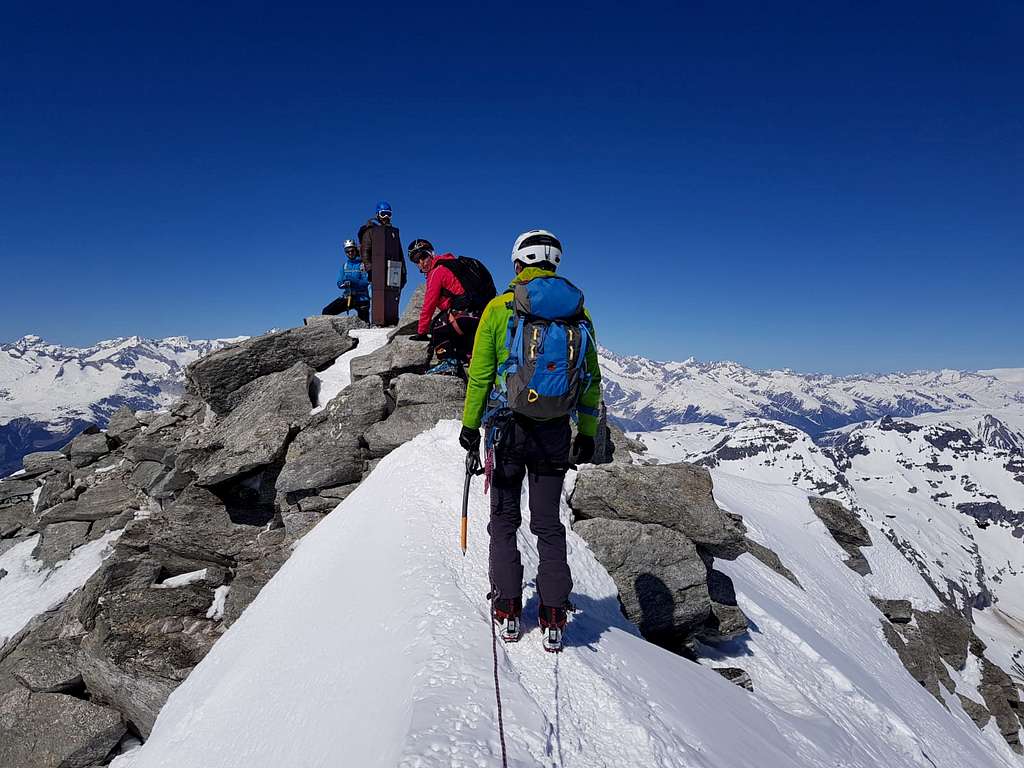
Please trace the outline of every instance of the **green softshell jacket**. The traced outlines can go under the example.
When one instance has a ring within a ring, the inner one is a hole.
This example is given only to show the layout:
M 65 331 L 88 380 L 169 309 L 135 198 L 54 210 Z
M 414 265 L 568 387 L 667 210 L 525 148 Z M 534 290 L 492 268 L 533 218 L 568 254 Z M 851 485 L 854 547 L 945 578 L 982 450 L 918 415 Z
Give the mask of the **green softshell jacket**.
M 551 276 L 552 272 L 534 267 L 529 267 L 522 270 L 511 283 L 508 290 L 490 301 L 483 311 L 476 334 L 471 362 L 469 367 L 467 389 L 462 424 L 474 430 L 480 427 L 490 393 L 497 380 L 497 368 L 509 357 L 509 351 L 506 347 L 506 335 L 509 322 L 513 315 L 513 309 L 509 306 L 513 300 L 513 289 L 516 284 L 528 282 L 534 278 Z M 595 341 L 588 346 L 586 354 L 586 368 L 591 377 L 589 385 L 579 399 L 578 429 L 581 434 L 592 437 L 596 436 L 601 398 L 601 380 Z M 589 313 L 584 310 L 589 320 Z

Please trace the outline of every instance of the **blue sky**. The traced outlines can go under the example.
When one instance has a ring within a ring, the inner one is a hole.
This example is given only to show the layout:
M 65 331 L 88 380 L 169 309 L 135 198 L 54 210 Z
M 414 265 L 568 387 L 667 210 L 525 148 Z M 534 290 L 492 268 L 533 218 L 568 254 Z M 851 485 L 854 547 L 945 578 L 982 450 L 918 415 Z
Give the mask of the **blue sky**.
M 440 247 L 483 259 L 501 283 L 509 277 L 508 251 L 518 231 L 541 226 L 554 230 L 565 244 L 564 272 L 586 291 L 602 343 L 617 351 L 663 358 L 733 359 L 751 366 L 845 373 L 935 367 L 1024 366 L 1021 304 L 1024 266 L 1024 7 L 1019 3 L 870 3 L 709 3 L 679 4 L 609 3 L 556 11 L 534 5 L 360 5 L 356 8 L 261 4 L 28 4 L 5 10 L 0 49 L 0 341 L 34 332 L 57 342 L 81 344 L 118 335 L 228 336 L 293 325 L 332 299 L 340 245 L 385 197 L 393 203 L 404 240 L 423 235 Z

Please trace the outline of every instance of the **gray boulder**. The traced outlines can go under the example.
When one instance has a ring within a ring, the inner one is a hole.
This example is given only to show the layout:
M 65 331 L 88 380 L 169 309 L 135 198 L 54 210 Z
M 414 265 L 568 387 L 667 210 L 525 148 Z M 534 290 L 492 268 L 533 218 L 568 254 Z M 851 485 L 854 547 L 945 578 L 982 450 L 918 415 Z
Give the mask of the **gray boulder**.
M 178 413 L 169 411 L 157 414 L 155 416 L 145 428 L 145 434 L 154 436 L 164 432 L 173 431 L 174 428 L 179 426 L 182 420 L 182 416 Z
M 958 671 L 964 670 L 973 631 L 970 622 L 960 614 L 948 607 L 938 611 L 930 611 L 914 610 L 913 613 L 922 634 L 942 660 Z
M 164 457 L 178 445 L 178 441 L 174 435 L 168 434 L 151 434 L 147 432 L 139 434 L 132 438 L 128 444 L 124 454 L 129 461 L 135 463 L 150 461 L 163 463 Z
M 385 418 L 388 406 L 381 378 L 372 376 L 354 383 L 332 400 L 325 410 L 315 416 L 310 425 L 299 433 L 289 446 L 283 468 L 277 480 L 276 488 L 279 493 L 294 494 L 353 483 L 362 478 L 365 465 L 364 434 L 369 427 Z
M 83 433 L 71 441 L 69 448 L 69 458 L 74 467 L 84 467 L 109 454 L 113 447 L 106 434 L 102 433 L 91 434 Z
M 58 562 L 68 559 L 74 549 L 87 541 L 91 524 L 89 522 L 69 521 L 48 525 L 43 529 L 40 541 L 33 552 L 33 557 L 39 560 L 47 567 L 51 567 Z
M 38 475 L 65 465 L 67 460 L 65 456 L 59 451 L 42 451 L 28 454 L 23 457 L 23 466 L 27 475 Z
M 943 696 L 940 690 L 940 684 L 951 692 L 955 691 L 955 686 L 940 658 L 931 645 L 915 625 L 895 625 L 883 620 L 882 625 L 884 635 L 888 643 L 896 652 L 901 662 L 910 675 L 940 702 L 944 703 Z
M 883 599 L 872 597 L 872 601 L 884 616 L 891 622 L 895 624 L 905 624 L 910 622 L 913 617 L 913 609 L 910 600 L 888 599 Z
M 61 693 L 71 691 L 82 685 L 82 677 L 74 661 L 78 649 L 69 641 L 57 641 L 31 650 L 18 658 L 13 668 L 13 677 L 32 692 L 51 693 Z
M 40 523 L 46 525 L 60 522 L 75 521 L 95 521 L 117 516 L 128 510 L 138 510 L 146 508 L 146 501 L 139 493 L 126 484 L 126 476 L 123 472 L 115 470 L 93 477 L 95 483 L 87 488 L 74 500 L 61 503 L 46 510 L 40 516 Z
M 685 647 L 704 626 L 711 614 L 711 600 L 707 585 L 707 570 L 693 543 L 684 535 L 662 526 L 625 520 L 589 519 L 576 522 L 573 528 L 587 543 L 600 563 L 606 568 L 616 584 L 624 614 L 639 627 L 642 634 L 651 641 L 676 651 Z
M 746 551 L 745 532 L 741 522 L 719 509 L 713 499 L 711 478 L 708 469 L 689 464 L 641 466 L 616 464 L 581 468 L 570 503 L 578 519 L 616 519 L 664 526 L 682 534 L 704 551 L 717 557 L 734 559 Z
M 224 625 L 229 626 L 234 623 L 246 608 L 286 561 L 291 551 L 288 543 L 293 539 L 282 529 L 278 529 L 263 536 L 258 546 L 248 549 L 241 558 L 225 602 Z
M 303 361 L 284 371 L 268 375 L 249 383 L 243 388 L 244 398 L 210 433 L 204 446 L 194 451 L 184 451 L 178 455 L 177 470 L 196 473 L 196 484 L 208 487 L 219 484 L 281 460 L 289 442 L 297 432 L 300 424 L 308 419 L 311 406 L 309 387 L 315 371 Z
M 51 693 L 33 693 L 19 687 L 0 697 L 0 765 L 22 768 L 85 768 L 99 764 L 116 746 L 126 731 L 126 725 L 117 712 L 71 696 Z
M 979 729 L 984 728 L 992 716 L 988 709 L 982 704 L 973 700 L 957 692 L 957 696 L 965 712 L 969 716 Z
M 34 516 L 31 500 L 0 507 L 0 539 L 5 539 L 16 534 L 24 528 L 32 528 Z
M 726 575 L 712 568 L 711 557 L 703 556 L 707 570 L 707 586 L 711 601 L 711 614 L 696 634 L 699 639 L 710 644 L 720 643 L 737 638 L 746 633 L 748 627 L 746 617 L 738 606 L 734 586 L 730 578 Z
M 230 411 L 230 395 L 248 383 L 268 375 L 288 370 L 300 362 L 318 370 L 334 362 L 336 358 L 353 347 L 356 341 L 348 336 L 351 329 L 366 327 L 358 318 L 324 317 L 315 319 L 307 325 L 261 336 L 212 353 L 190 365 L 186 371 L 187 391 L 202 398 L 220 416 Z
M 129 484 L 134 487 L 147 492 L 154 487 L 168 470 L 161 460 L 160 462 L 146 460 L 138 463 L 134 468 L 128 480 Z
M 124 443 L 140 429 L 142 425 L 136 417 L 133 409 L 126 405 L 122 405 L 110 418 L 107 425 L 107 435 L 119 445 Z
M 1021 702 L 1018 691 L 1011 678 L 998 666 L 983 658 L 982 663 L 982 678 L 979 691 L 989 712 L 995 720 L 1000 732 L 1012 750 L 1018 754 L 1024 754 L 1020 739 L 1021 722 L 1019 716 Z
M 850 555 L 845 564 L 860 575 L 867 575 L 871 573 L 870 567 L 860 547 L 873 545 L 870 536 L 855 513 L 847 509 L 838 501 L 823 497 L 811 496 L 808 501 L 815 514 L 824 524 L 834 539 Z
M 425 373 L 429 364 L 429 342 L 413 340 L 406 336 L 396 336 L 388 343 L 368 355 L 357 357 L 351 361 L 350 370 L 353 381 L 375 375 L 380 376 L 387 382 L 401 373 Z
M 194 583 L 183 587 L 160 589 L 150 587 L 139 589 L 128 588 L 105 594 L 94 621 L 94 629 L 84 638 L 76 661 L 88 690 L 99 700 L 107 702 L 121 712 L 147 736 L 168 696 L 206 654 L 219 636 L 217 623 L 205 617 L 213 599 L 213 590 L 205 583 Z
M 389 339 L 399 336 L 416 334 L 418 327 L 418 323 L 424 300 L 426 287 L 424 282 L 416 288 L 409 300 L 399 319 L 398 324 L 389 334 Z
M 229 508 L 222 499 L 206 489 L 194 485 L 188 487 L 178 498 L 164 508 L 154 512 L 143 535 L 148 537 L 147 545 L 150 553 L 168 573 L 174 574 L 190 572 L 212 565 L 231 568 L 242 554 L 256 542 L 273 516 L 272 506 L 266 509 L 262 506 L 242 506 Z
M 395 409 L 386 420 L 373 426 L 366 431 L 365 438 L 372 456 L 381 457 L 423 432 L 435 426 L 440 420 L 461 418 L 465 397 L 465 383 L 460 379 L 452 376 L 420 375 L 406 373 L 398 376 L 392 381 L 390 389 L 396 405 Z
M 61 467 L 47 475 L 43 480 L 42 489 L 36 505 L 36 512 L 42 512 L 62 501 L 61 496 L 72 487 L 73 481 L 69 462 L 65 466 Z
M 0 481 L 0 507 L 11 504 L 20 503 L 30 498 L 37 488 L 36 480 L 28 479 L 11 478 L 6 480 Z

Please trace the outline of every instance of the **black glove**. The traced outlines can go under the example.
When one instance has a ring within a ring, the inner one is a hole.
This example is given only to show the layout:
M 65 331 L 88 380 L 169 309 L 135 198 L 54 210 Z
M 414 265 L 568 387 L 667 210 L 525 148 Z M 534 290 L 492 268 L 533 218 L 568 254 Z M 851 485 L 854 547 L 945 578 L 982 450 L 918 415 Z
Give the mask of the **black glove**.
M 593 437 L 588 436 L 578 433 L 573 443 L 571 456 L 573 464 L 586 464 L 591 462 L 593 458 L 595 449 L 595 442 Z
M 418 333 L 409 337 L 410 340 L 419 341 L 430 341 L 430 334 L 422 334 Z
M 479 429 L 472 429 L 463 425 L 459 438 L 460 445 L 468 452 L 473 453 L 478 453 L 481 440 Z

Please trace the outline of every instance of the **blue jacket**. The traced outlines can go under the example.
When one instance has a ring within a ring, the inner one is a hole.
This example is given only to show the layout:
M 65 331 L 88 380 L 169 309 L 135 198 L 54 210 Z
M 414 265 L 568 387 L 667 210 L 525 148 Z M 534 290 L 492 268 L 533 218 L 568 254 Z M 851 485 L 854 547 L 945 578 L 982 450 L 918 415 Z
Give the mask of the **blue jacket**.
M 369 279 L 367 274 L 363 269 L 360 259 L 352 260 L 346 257 L 339 272 L 337 284 L 345 295 L 364 296 L 368 295 L 369 289 Z

